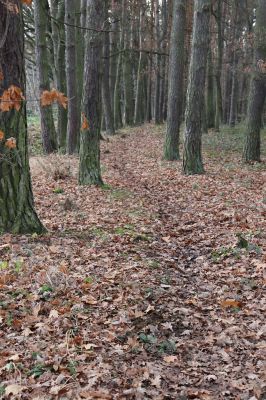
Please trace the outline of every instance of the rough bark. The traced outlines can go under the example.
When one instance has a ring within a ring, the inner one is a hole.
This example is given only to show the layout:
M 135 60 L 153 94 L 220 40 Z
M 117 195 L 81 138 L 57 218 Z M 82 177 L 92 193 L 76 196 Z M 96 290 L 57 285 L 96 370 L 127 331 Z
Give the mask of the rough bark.
M 108 31 L 110 29 L 110 25 L 108 21 L 108 11 L 109 1 L 105 0 L 104 6 L 105 22 L 104 26 L 107 31 L 103 34 L 104 36 L 103 51 L 103 70 L 102 89 L 103 111 L 104 111 L 105 127 L 106 133 L 110 135 L 114 135 L 115 133 L 112 108 L 111 102 L 110 81 L 109 77 L 110 73 L 110 34 Z
M 184 49 L 185 37 L 186 15 L 186 0 L 174 0 L 173 5 L 173 18 L 171 35 L 170 48 L 169 73 L 168 100 L 167 128 L 164 146 L 164 159 L 171 161 L 180 159 L 179 148 L 179 134 L 182 116 L 183 94 L 184 68 Z
M 243 155 L 243 159 L 247 162 L 254 161 L 260 161 L 260 133 L 262 122 L 263 109 L 266 95 L 266 69 L 265 65 L 266 61 L 266 27 L 265 23 L 266 19 L 266 4 L 265 0 L 257 0 L 256 18 L 255 37 L 255 44 L 254 59 L 253 72 L 250 86 L 250 90 L 248 108 L 246 134 L 246 138 Z
M 13 136 L 16 140 L 17 146 L 13 149 L 8 149 L 4 144 L 4 140 L 0 141 L 0 233 L 9 232 L 16 234 L 27 233 L 42 233 L 44 229 L 34 209 L 33 197 L 31 185 L 27 146 L 27 132 L 26 111 L 25 102 L 23 102 L 19 111 L 13 110 L 6 112 L 0 112 L 0 128 L 5 134 L 5 140 Z M 3 80 L 0 81 L 0 95 L 12 85 L 19 87 L 25 93 L 24 47 L 23 24 L 20 0 L 12 0 L 11 3 L 19 8 L 19 13 L 14 13 L 7 10 L 4 3 L 0 1 L 0 35 L 1 39 L 0 52 L 0 69 L 3 74 Z
M 222 25 L 222 0 L 217 0 L 216 22 L 217 24 L 217 56 L 216 73 L 215 77 L 216 87 L 216 103 L 215 112 L 216 110 L 215 117 L 215 130 L 219 131 L 223 113 L 222 102 L 222 96 L 221 77 L 222 73 L 223 53 L 223 48 Z
M 133 126 L 134 121 L 134 86 L 132 66 L 132 53 L 130 47 L 131 32 L 129 22 L 128 14 L 127 10 L 128 8 L 128 4 L 127 0 L 123 0 L 123 24 L 125 27 L 124 45 L 123 60 L 123 72 L 124 94 L 124 109 L 125 107 L 124 115 L 124 119 L 125 125 Z
M 207 95 L 206 108 L 207 128 L 214 128 L 215 124 L 215 109 L 214 88 L 214 75 L 212 57 L 212 51 L 210 47 L 208 54 L 207 67 Z
M 102 41 L 103 36 L 101 32 L 93 31 L 87 32 L 86 45 L 85 67 L 84 78 L 83 105 L 84 116 L 88 122 L 88 127 L 82 130 L 80 137 L 80 153 L 79 182 L 80 185 L 101 185 L 102 183 L 100 164 L 100 139 L 101 117 L 101 73 L 102 51 Z M 88 26 L 96 30 L 101 30 L 103 25 L 104 15 L 101 0 L 88 0 L 88 10 L 87 18 Z
M 185 120 L 183 168 L 184 173 L 188 175 L 193 174 L 200 174 L 204 172 L 201 144 L 203 112 L 202 111 L 202 103 L 204 100 L 204 94 L 207 58 L 209 46 L 209 32 L 210 10 L 210 0 L 195 0 L 192 47 L 189 74 L 189 80 L 187 96 L 187 102 Z
M 55 74 L 56 88 L 61 92 L 67 94 L 66 82 L 65 61 L 65 30 L 63 25 L 65 12 L 65 5 L 64 1 L 60 0 L 51 0 L 52 26 L 52 33 L 54 52 L 54 62 Z M 58 144 L 60 152 L 65 153 L 66 149 L 67 116 L 67 110 L 59 104 L 58 106 L 58 121 L 57 128 Z
M 77 73 L 77 59 L 76 38 L 75 21 L 76 23 L 75 14 L 77 9 L 74 0 L 65 0 L 66 44 L 66 73 L 67 83 L 68 109 L 67 139 L 67 150 L 68 154 L 73 154 L 77 149 L 77 143 L 80 126 L 80 122 L 79 101 L 78 96 Z
M 47 48 L 46 34 L 47 32 L 47 18 L 49 7 L 47 0 L 36 0 L 34 4 L 35 33 L 36 49 L 36 58 L 39 77 L 39 94 L 42 95 L 43 91 L 50 90 L 49 69 L 49 58 Z M 42 136 L 43 148 L 45 153 L 51 153 L 57 150 L 57 141 L 52 110 L 51 106 L 40 107 Z
M 145 115 L 144 104 L 144 79 L 143 74 L 145 62 L 145 56 L 144 52 L 140 51 L 139 56 L 138 70 L 137 74 L 136 93 L 135 107 L 134 118 L 134 122 L 136 125 L 143 124 Z M 139 39 L 139 47 L 141 51 L 143 47 L 143 33 L 144 27 L 145 7 L 143 3 L 140 13 Z

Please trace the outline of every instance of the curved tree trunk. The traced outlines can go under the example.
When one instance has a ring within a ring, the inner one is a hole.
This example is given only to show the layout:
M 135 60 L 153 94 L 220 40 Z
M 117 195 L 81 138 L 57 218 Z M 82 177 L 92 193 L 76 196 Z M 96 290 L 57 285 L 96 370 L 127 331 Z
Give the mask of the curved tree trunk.
M 173 7 L 173 17 L 170 49 L 169 72 L 168 100 L 167 119 L 167 128 L 164 146 L 164 159 L 171 161 L 180 159 L 179 150 L 179 133 L 182 115 L 183 93 L 184 54 L 186 15 L 186 0 L 174 0 Z
M 202 103 L 204 100 L 204 95 L 206 71 L 207 58 L 209 47 L 209 32 L 210 10 L 211 7 L 210 0 L 195 0 L 192 49 L 190 64 L 189 77 L 185 123 L 185 132 L 183 164 L 183 170 L 186 175 L 195 174 L 199 174 L 204 172 L 202 157 L 201 143 L 203 112 Z
M 83 104 L 83 113 L 88 123 L 84 126 L 80 136 L 80 155 L 79 178 L 79 184 L 84 185 L 101 185 L 102 183 L 100 164 L 100 139 L 101 117 L 101 84 L 100 80 L 101 74 L 102 50 L 102 33 L 95 31 L 88 31 L 86 41 L 86 53 L 84 79 Z M 103 25 L 104 17 L 101 0 L 88 0 L 88 26 L 96 30 L 101 30 Z
M 266 4 L 265 0 L 257 0 L 255 38 L 255 50 L 254 59 L 253 74 L 250 86 L 249 102 L 248 107 L 246 140 L 244 150 L 243 157 L 246 162 L 253 161 L 260 161 L 260 133 L 262 122 L 262 116 L 266 93 L 266 69 L 265 65 L 266 57 L 266 28 L 265 24 L 266 18 Z
M 13 110 L 6 112 L 0 112 L 0 130 L 5 133 L 5 139 L 0 141 L 0 232 L 24 233 L 43 232 L 44 229 L 34 209 L 29 167 L 27 147 L 27 135 L 26 112 L 25 102 L 23 102 L 19 111 Z M 3 74 L 3 78 L 0 82 L 0 95 L 12 85 L 19 87 L 25 94 L 25 80 L 24 61 L 23 57 L 24 51 L 22 14 L 19 0 L 13 0 L 12 3 L 19 8 L 19 13 L 13 13 L 7 9 L 4 3 L 0 1 L 0 35 L 1 39 L 0 54 L 0 69 Z M 5 144 L 5 140 L 9 139 L 13 136 L 16 140 L 16 148 L 8 148 Z
M 44 90 L 50 90 L 49 71 L 49 60 L 47 48 L 46 34 L 47 32 L 47 15 L 49 8 L 48 0 L 36 0 L 34 4 L 34 11 L 36 43 L 37 64 L 39 76 L 40 97 Z M 52 106 L 47 106 L 43 107 L 40 107 L 41 121 L 43 148 L 45 153 L 51 153 L 57 150 L 57 141 L 52 110 Z

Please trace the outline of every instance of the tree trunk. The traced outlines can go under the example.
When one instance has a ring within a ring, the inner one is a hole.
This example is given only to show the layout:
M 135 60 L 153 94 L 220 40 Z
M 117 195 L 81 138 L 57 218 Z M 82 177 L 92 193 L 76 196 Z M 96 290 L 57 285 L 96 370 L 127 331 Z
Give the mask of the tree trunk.
M 51 1 L 52 25 L 52 32 L 54 51 L 54 60 L 56 83 L 56 89 L 65 94 L 67 93 L 66 83 L 65 60 L 65 32 L 64 25 L 65 5 L 64 1 L 56 0 Z M 67 110 L 59 104 L 58 106 L 58 122 L 57 129 L 58 143 L 60 152 L 65 153 L 66 149 L 67 116 Z
M 111 104 L 110 81 L 109 77 L 110 73 L 110 32 L 104 32 L 103 55 L 103 69 L 102 90 L 102 94 L 103 106 L 105 122 L 105 127 L 107 134 L 111 135 L 115 134 L 113 115 Z M 109 22 L 108 21 L 108 5 L 109 1 L 105 0 L 104 7 L 105 21 Z M 110 27 L 108 22 L 107 24 L 106 22 L 104 26 L 107 31 Z
M 209 0 L 195 0 L 192 48 L 189 75 L 189 80 L 187 96 L 187 101 L 185 121 L 185 132 L 183 164 L 183 170 L 186 175 L 195 174 L 199 174 L 204 172 L 204 169 L 202 159 L 201 138 L 202 132 L 202 122 L 203 118 L 202 111 L 202 104 L 204 100 L 204 94 L 206 71 L 206 66 L 209 47 L 209 32 L 210 10 L 211 6 Z
M 101 84 L 100 80 L 101 74 L 102 52 L 102 40 L 103 34 L 93 30 L 87 32 L 86 45 L 85 70 L 84 75 L 83 108 L 84 117 L 87 124 L 84 126 L 80 136 L 80 152 L 79 185 L 101 185 L 102 183 L 100 164 L 100 139 L 101 117 Z M 101 0 L 88 0 L 88 13 L 87 17 L 88 21 L 88 26 L 96 30 L 101 30 L 104 22 L 104 14 Z
M 134 86 L 132 66 L 132 53 L 130 47 L 130 38 L 131 30 L 129 27 L 129 22 L 127 10 L 128 6 L 127 1 L 123 0 L 123 24 L 125 27 L 124 45 L 123 60 L 123 76 L 124 86 L 125 120 L 125 125 L 133 126 L 134 120 Z
M 155 83 L 154 104 L 154 116 L 155 124 L 159 124 L 161 123 L 160 114 L 160 102 L 161 72 L 161 56 L 160 54 L 156 54 L 156 70 Z M 155 0 L 155 30 L 156 38 L 157 50 L 161 49 L 160 48 L 161 43 L 160 26 L 160 13 L 159 0 Z
M 215 112 L 214 91 L 214 76 L 212 58 L 212 51 L 210 47 L 208 54 L 207 67 L 207 98 L 206 107 L 207 129 L 214 128 L 215 124 Z
M 222 96 L 221 77 L 222 71 L 223 53 L 223 49 L 222 26 L 222 0 L 217 0 L 217 13 L 216 17 L 217 27 L 217 60 L 215 80 L 216 84 L 216 105 L 215 112 L 216 110 L 215 117 L 215 130 L 219 131 L 223 113 L 222 102 Z
M 257 0 L 255 36 L 255 47 L 254 58 L 253 73 L 250 86 L 246 133 L 246 139 L 243 156 L 245 162 L 256 161 L 260 161 L 260 133 L 262 122 L 263 110 L 266 94 L 266 69 L 265 65 L 266 57 L 266 28 L 265 24 L 266 18 L 266 4 L 265 0 Z
M 134 122 L 137 125 L 143 124 L 145 115 L 144 114 L 145 110 L 144 109 L 144 79 L 143 75 L 145 62 L 145 57 L 144 52 L 140 51 L 139 56 L 138 71 L 137 76 L 136 99 L 135 103 Z M 144 24 L 145 8 L 144 3 L 142 7 L 140 10 L 140 15 L 139 38 L 139 46 L 140 50 L 142 50 L 143 46 L 143 36 Z
M 164 159 L 171 161 L 180 159 L 179 150 L 179 136 L 182 114 L 183 95 L 184 67 L 184 49 L 185 37 L 186 15 L 186 0 L 174 0 L 173 7 L 173 17 L 170 47 L 169 74 L 168 98 L 167 119 L 167 128 L 164 146 Z
M 119 52 L 118 59 L 116 65 L 116 74 L 114 92 L 114 121 L 115 129 L 120 129 L 122 126 L 122 120 L 121 99 L 121 95 L 122 89 L 121 85 L 122 63 L 122 52 L 124 45 L 124 31 L 123 18 L 120 24 L 120 30 L 119 49 L 118 47 Z
M 80 127 L 80 116 L 78 104 L 77 70 L 76 45 L 75 18 L 76 8 L 74 0 L 65 0 L 65 19 L 66 27 L 65 25 L 66 33 L 66 73 L 67 83 L 68 109 L 67 139 L 67 150 L 68 154 L 73 154 L 77 149 L 77 145 L 78 135 Z
M 21 102 L 21 107 L 19 111 L 13 110 L 6 112 L 0 112 L 0 130 L 5 133 L 5 137 L 0 142 L 0 232 L 10 232 L 16 234 L 35 233 L 42 233 L 44 229 L 34 209 L 33 198 L 29 168 L 27 145 L 27 132 L 26 109 L 25 102 Z M 0 69 L 3 74 L 3 78 L 0 82 L 0 97 L 12 84 L 18 87 L 25 93 L 24 47 L 23 18 L 22 20 L 21 2 L 18 0 L 13 0 L 12 4 L 18 8 L 19 12 L 17 13 L 7 10 L 6 5 L 0 1 L 0 35 L 1 39 L 0 54 Z M 16 148 L 11 148 L 5 147 L 5 140 L 12 140 L 11 137 L 16 138 Z
M 34 11 L 35 25 L 37 66 L 39 75 L 39 89 L 40 97 L 44 90 L 50 90 L 49 71 L 49 60 L 47 48 L 46 34 L 47 32 L 47 16 L 49 9 L 49 5 L 47 0 L 36 0 L 34 4 Z M 52 106 L 46 106 L 44 107 L 40 107 L 41 121 L 42 136 L 43 148 L 45 153 L 51 153 L 57 150 L 57 141 L 52 110 Z

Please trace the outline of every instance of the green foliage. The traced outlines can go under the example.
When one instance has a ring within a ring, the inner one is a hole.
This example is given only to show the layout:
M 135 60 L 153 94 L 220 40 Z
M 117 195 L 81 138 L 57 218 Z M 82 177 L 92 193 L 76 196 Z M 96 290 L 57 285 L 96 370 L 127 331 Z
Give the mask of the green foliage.
M 68 364 L 68 369 L 69 373 L 73 376 L 76 376 L 77 372 L 77 368 L 76 370 L 78 363 L 75 361 L 71 360 Z
M 9 264 L 8 265 L 8 261 L 1 261 L 0 264 L 0 271 L 6 270 L 7 269 Z
M 64 191 L 63 189 L 58 187 L 59 188 L 55 188 L 53 191 L 53 193 L 57 194 L 61 194 L 65 192 Z
M 157 338 L 155 336 L 148 334 L 147 335 L 144 333 L 140 333 L 139 335 L 139 339 L 142 343 L 149 344 L 155 344 L 157 342 Z
M 46 370 L 46 367 L 44 365 L 40 364 L 37 364 L 30 370 L 29 375 L 35 377 L 33 378 L 38 378 L 42 375 L 43 375 Z
M 41 294 L 46 293 L 53 292 L 53 290 L 54 290 L 52 286 L 48 284 L 44 284 L 44 286 L 43 284 L 39 290 Z

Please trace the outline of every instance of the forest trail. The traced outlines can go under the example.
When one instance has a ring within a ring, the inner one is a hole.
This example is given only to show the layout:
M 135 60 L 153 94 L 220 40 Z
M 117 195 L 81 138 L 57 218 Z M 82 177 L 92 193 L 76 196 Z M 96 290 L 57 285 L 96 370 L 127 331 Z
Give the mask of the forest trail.
M 228 150 L 225 139 L 219 140 L 214 132 L 204 137 L 206 175 L 188 177 L 181 174 L 181 164 L 162 161 L 161 154 L 163 140 L 162 129 L 152 125 L 128 130 L 102 144 L 104 188 L 78 187 L 76 177 L 78 159 L 55 156 L 34 158 L 32 162 L 34 195 L 37 210 L 49 233 L 43 236 L 19 236 L 3 235 L 0 250 L 1 257 L 0 294 L 0 393 L 8 390 L 12 398 L 31 399 L 202 399 L 206 400 L 231 399 L 249 400 L 266 398 L 266 387 L 263 372 L 265 326 L 265 268 L 266 264 L 265 233 L 265 164 L 241 165 L 239 153 L 233 147 Z M 60 170 L 67 173 L 64 179 L 54 180 L 52 176 Z

